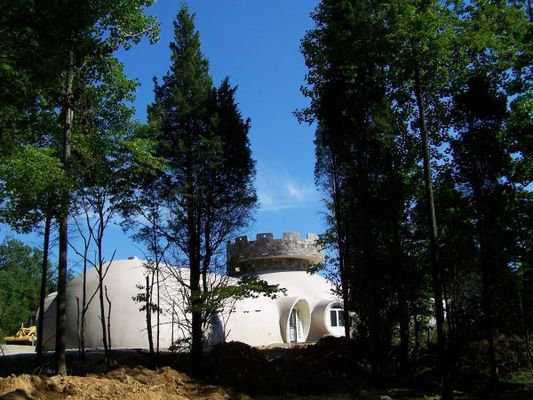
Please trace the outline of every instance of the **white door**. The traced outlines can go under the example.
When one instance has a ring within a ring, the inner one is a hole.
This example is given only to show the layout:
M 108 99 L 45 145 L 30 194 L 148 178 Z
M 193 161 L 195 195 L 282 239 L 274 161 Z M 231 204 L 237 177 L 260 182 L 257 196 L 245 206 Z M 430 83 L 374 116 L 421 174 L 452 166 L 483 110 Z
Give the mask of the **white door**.
M 290 315 L 289 322 L 289 340 L 291 343 L 302 342 L 303 340 L 303 322 L 300 317 L 299 312 L 296 308 L 293 308 Z
M 297 310 L 293 308 L 290 315 L 289 322 L 289 341 L 292 343 L 298 342 L 298 329 L 299 321 L 298 314 Z

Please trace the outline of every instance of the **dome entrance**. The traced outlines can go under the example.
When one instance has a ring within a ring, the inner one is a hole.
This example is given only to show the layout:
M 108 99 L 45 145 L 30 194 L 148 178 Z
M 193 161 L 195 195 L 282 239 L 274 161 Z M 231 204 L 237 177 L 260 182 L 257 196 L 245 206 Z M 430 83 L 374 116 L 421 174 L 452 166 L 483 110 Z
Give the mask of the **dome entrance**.
M 280 308 L 280 323 L 281 335 L 285 343 L 297 343 L 306 342 L 308 338 L 311 320 L 310 308 L 308 302 L 302 298 L 288 297 L 283 297 L 278 300 L 278 304 Z
M 290 315 L 289 322 L 289 340 L 291 343 L 304 342 L 303 333 L 303 322 L 300 315 L 298 308 L 293 308 Z

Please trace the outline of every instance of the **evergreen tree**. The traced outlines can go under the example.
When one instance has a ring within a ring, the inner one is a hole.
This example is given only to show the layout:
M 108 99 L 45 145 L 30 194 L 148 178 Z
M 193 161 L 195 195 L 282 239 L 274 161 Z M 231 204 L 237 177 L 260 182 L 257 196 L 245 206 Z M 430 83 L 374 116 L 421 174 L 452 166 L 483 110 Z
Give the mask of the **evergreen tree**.
M 216 263 L 219 252 L 230 236 L 247 223 L 257 198 L 252 183 L 255 171 L 248 140 L 249 122 L 243 120 L 238 110 L 234 95 L 235 91 L 226 80 L 216 90 L 209 75 L 207 61 L 201 53 L 199 35 L 194 26 L 193 18 L 186 8 L 182 6 L 174 24 L 174 40 L 171 44 L 171 66 L 161 83 L 156 82 L 154 103 L 149 109 L 149 120 L 156 145 L 156 155 L 164 160 L 165 169 L 160 179 L 158 198 L 163 202 L 167 211 L 161 225 L 166 239 L 184 259 L 178 258 L 177 265 L 184 261 L 190 272 L 189 278 L 180 281 L 188 287 L 190 310 L 192 316 L 191 329 L 192 346 L 191 352 L 196 374 L 202 357 L 203 337 L 203 327 L 207 322 L 206 303 L 211 289 L 208 280 L 208 273 Z

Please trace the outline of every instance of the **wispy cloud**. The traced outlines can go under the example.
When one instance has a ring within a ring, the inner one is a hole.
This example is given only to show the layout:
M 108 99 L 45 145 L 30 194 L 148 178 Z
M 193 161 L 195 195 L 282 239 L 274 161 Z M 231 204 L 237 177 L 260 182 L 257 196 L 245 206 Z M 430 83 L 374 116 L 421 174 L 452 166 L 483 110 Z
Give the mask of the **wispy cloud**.
M 305 193 L 310 191 L 306 188 L 297 186 L 296 184 L 292 182 L 287 182 L 287 187 L 288 195 L 295 200 L 299 202 L 305 200 L 306 195 L 307 194 Z
M 260 211 L 279 211 L 293 208 L 302 207 L 310 203 L 315 203 L 320 200 L 313 182 L 306 182 L 291 175 L 288 171 L 284 170 L 263 167 L 259 170 L 256 182 L 258 197 L 259 199 Z

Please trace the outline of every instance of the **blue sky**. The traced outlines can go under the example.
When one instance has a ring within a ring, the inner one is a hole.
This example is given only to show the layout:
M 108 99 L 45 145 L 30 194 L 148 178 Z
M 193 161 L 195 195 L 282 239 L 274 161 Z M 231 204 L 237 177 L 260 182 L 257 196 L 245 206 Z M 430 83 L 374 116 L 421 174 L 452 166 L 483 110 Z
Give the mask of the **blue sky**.
M 244 0 L 189 0 L 187 4 L 191 12 L 196 13 L 195 22 L 201 37 L 203 53 L 209 61 L 212 77 L 217 84 L 228 75 L 233 85 L 238 85 L 237 98 L 243 116 L 251 118 L 252 126 L 250 134 L 253 156 L 257 162 L 256 188 L 261 203 L 254 220 L 243 232 L 253 237 L 258 232 L 272 232 L 277 236 L 285 231 L 320 232 L 324 229 L 323 207 L 320 194 L 316 191 L 313 175 L 314 162 L 313 127 L 300 125 L 292 113 L 307 104 L 299 89 L 304 80 L 306 69 L 299 48 L 300 41 L 306 30 L 312 27 L 310 13 L 319 0 L 274 0 L 266 1 Z M 161 77 L 168 70 L 170 53 L 168 46 L 173 36 L 172 22 L 182 2 L 173 0 L 160 0 L 148 11 L 159 18 L 161 25 L 161 39 L 155 46 L 144 42 L 126 52 L 121 52 L 118 57 L 125 65 L 127 75 L 140 81 L 135 102 L 137 120 L 146 121 L 146 107 L 153 99 L 153 76 Z M 142 250 L 117 226 L 111 226 L 106 241 L 106 252 L 108 256 L 117 248 L 117 259 L 135 255 L 142 258 Z M 40 239 L 36 234 L 21 238 L 30 244 L 40 246 Z M 5 226 L 0 236 L 6 236 Z

